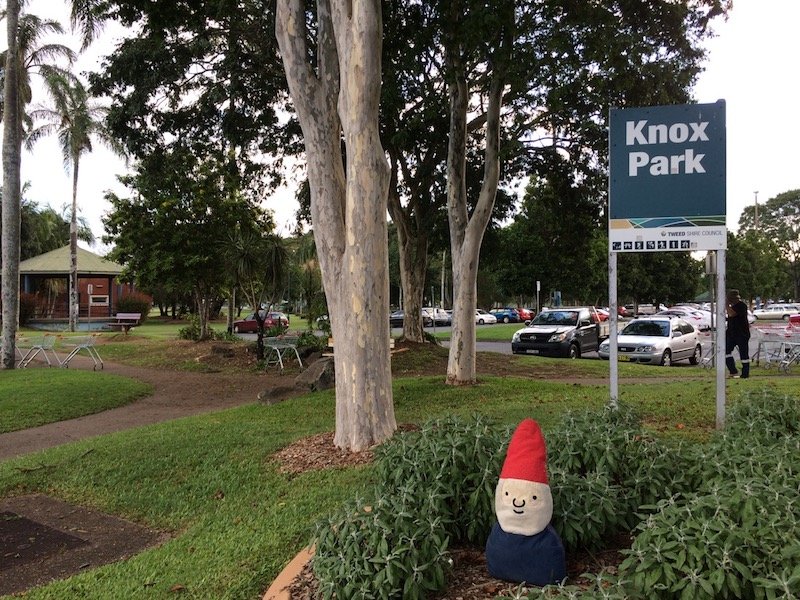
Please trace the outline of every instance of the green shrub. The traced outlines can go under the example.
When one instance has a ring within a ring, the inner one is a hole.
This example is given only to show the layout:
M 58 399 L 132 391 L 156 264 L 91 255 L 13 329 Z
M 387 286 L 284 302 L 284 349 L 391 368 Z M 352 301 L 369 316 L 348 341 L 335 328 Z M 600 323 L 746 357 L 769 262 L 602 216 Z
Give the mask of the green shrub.
M 134 291 L 122 295 L 117 301 L 117 312 L 134 313 L 141 313 L 140 324 L 145 323 L 152 305 L 152 298 L 149 296 L 140 292 Z
M 20 292 L 19 297 L 19 321 L 20 325 L 25 325 L 35 316 L 36 310 L 36 296 L 30 293 Z
M 620 568 L 620 575 L 633 593 L 656 598 L 790 598 L 800 596 L 800 499 L 800 438 L 797 434 L 798 401 L 772 392 L 758 392 L 745 397 L 731 410 L 725 430 L 694 454 L 693 477 L 699 484 L 696 492 L 672 497 L 644 509 L 650 513 L 640 525 L 632 547 Z
M 602 536 L 624 527 L 630 529 L 639 521 L 636 512 L 640 504 L 651 504 L 666 496 L 691 490 L 693 483 L 687 463 L 690 459 L 689 452 L 681 447 L 671 449 L 644 432 L 636 415 L 630 408 L 623 405 L 618 408 L 608 407 L 600 411 L 573 412 L 566 415 L 562 423 L 548 438 L 549 466 L 552 471 L 575 477 L 585 477 L 591 480 L 581 484 L 569 478 L 564 482 L 568 489 L 578 490 L 583 485 L 588 493 L 593 493 L 593 485 L 598 484 L 597 476 L 608 483 L 609 491 L 618 501 L 615 514 L 606 514 L 611 521 L 590 527 L 591 535 L 580 536 L 590 548 L 602 542 Z M 550 484 L 555 493 L 558 486 Z M 574 515 L 573 509 L 569 508 L 567 512 Z M 570 503 L 579 501 L 569 498 Z M 561 492 L 562 499 L 568 497 Z
M 448 540 L 445 525 L 436 512 L 441 500 L 433 493 L 422 499 L 409 489 L 401 489 L 389 494 L 381 494 L 372 504 L 359 500 L 348 504 L 343 510 L 317 529 L 316 553 L 312 563 L 322 598 L 357 598 L 362 599 L 425 598 L 427 593 L 443 589 L 451 562 L 447 554 Z
M 327 343 L 327 339 L 317 335 L 312 331 L 306 330 L 300 334 L 298 341 L 298 348 L 306 348 L 312 351 L 323 351 L 326 347 Z
M 484 417 L 476 415 L 469 421 L 451 417 L 428 422 L 419 431 L 399 436 L 376 450 L 376 462 L 380 480 L 385 490 L 408 488 L 421 498 L 433 491 L 442 501 L 436 512 L 451 524 L 448 533 L 455 542 L 485 543 L 494 521 L 494 494 L 510 434 L 506 429 L 495 426 Z
M 455 418 L 437 420 L 425 424 L 419 432 L 401 434 L 376 450 L 376 467 L 378 478 L 373 501 L 356 501 L 317 528 L 316 553 L 313 565 L 324 598 L 421 598 L 444 587 L 450 563 L 447 552 L 451 540 L 466 540 L 483 545 L 494 520 L 493 499 L 502 457 L 502 442 L 508 435 L 477 416 L 468 423 Z

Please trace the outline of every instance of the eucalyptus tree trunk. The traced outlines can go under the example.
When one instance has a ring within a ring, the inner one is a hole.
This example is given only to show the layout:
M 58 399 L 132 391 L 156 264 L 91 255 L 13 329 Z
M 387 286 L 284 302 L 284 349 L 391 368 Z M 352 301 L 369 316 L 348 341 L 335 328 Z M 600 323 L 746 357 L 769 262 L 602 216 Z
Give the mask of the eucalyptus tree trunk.
M 404 311 L 403 330 L 403 337 L 407 340 L 414 342 L 421 343 L 425 341 L 422 317 L 421 313 L 425 279 L 427 268 L 428 235 L 417 227 L 416 232 L 412 222 L 413 216 L 403 210 L 394 180 L 390 186 L 388 207 L 392 220 L 396 224 L 397 232 L 400 274 L 403 301 L 402 306 Z
M 79 311 L 78 292 L 77 235 L 77 189 L 79 169 L 79 159 L 75 158 L 73 162 L 72 201 L 70 228 L 70 240 L 69 244 L 70 254 L 69 297 L 69 330 L 72 332 L 76 331 L 77 327 Z
M 20 174 L 22 133 L 21 128 L 21 108 L 19 100 L 19 50 L 17 33 L 21 2 L 17 0 L 6 0 L 7 51 L 5 69 L 3 119 L 3 186 L 2 209 L 2 270 L 0 277 L 2 281 L 2 348 L 0 357 L 3 369 L 14 369 L 16 361 L 15 346 L 19 314 L 19 283 L 21 199 Z
M 307 47 L 305 2 L 301 0 L 277 0 L 276 33 L 291 94 L 304 135 L 310 185 L 312 222 L 335 345 L 334 354 L 336 378 L 336 427 L 334 442 L 337 447 L 358 451 L 388 439 L 396 429 L 391 383 L 388 318 L 389 299 L 388 255 L 386 213 L 389 172 L 378 134 L 378 111 L 380 98 L 382 25 L 380 0 L 317 0 L 316 49 L 312 54 Z M 342 153 L 342 135 L 347 151 L 346 171 Z M 307 62 L 313 54 L 317 64 Z
M 500 175 L 499 160 L 500 109 L 502 104 L 503 78 L 498 70 L 493 71 L 489 93 L 486 120 L 486 136 L 483 180 L 478 199 L 471 217 L 468 212 L 466 182 L 467 115 L 469 102 L 469 88 L 467 84 L 464 65 L 455 52 L 449 55 L 452 78 L 449 84 L 450 130 L 447 165 L 447 197 L 453 273 L 453 320 L 446 381 L 452 385 L 472 385 L 476 380 L 475 310 L 477 305 L 477 278 L 481 243 L 493 209 Z

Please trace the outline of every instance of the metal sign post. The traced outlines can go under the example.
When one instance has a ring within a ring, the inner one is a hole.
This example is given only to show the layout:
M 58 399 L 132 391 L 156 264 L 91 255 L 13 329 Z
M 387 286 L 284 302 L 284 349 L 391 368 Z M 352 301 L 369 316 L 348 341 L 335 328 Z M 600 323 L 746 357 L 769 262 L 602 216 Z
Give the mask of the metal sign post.
M 721 100 L 712 104 L 694 104 L 618 109 L 611 108 L 609 122 L 609 253 L 610 355 L 610 401 L 615 407 L 618 399 L 617 334 L 616 327 L 617 279 L 617 252 L 712 251 L 717 252 L 718 298 L 724 297 L 725 275 L 725 250 L 727 246 L 726 211 L 726 142 L 725 101 Z M 723 427 L 725 411 L 724 336 L 725 318 L 718 303 L 715 335 L 717 364 L 717 427 Z

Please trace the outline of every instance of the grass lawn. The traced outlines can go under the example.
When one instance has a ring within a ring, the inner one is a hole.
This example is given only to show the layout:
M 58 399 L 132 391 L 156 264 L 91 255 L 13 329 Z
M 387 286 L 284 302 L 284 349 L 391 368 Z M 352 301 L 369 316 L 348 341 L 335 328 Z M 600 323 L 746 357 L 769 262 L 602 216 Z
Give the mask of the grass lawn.
M 334 429 L 334 394 L 329 390 L 269 406 L 258 404 L 103 436 L 0 463 L 0 496 L 39 492 L 104 510 L 171 533 L 172 540 L 122 562 L 97 568 L 28 592 L 27 598 L 66 598 L 143 599 L 175 597 L 177 589 L 184 597 L 218 599 L 256 599 L 295 553 L 310 540 L 315 522 L 349 497 L 370 485 L 371 467 L 329 469 L 297 475 L 282 474 L 270 455 L 302 436 Z M 398 422 L 421 422 L 432 417 L 479 412 L 511 426 L 527 415 L 538 420 L 547 434 L 567 410 L 602 406 L 608 399 L 608 387 L 513 377 L 483 376 L 477 387 L 445 387 L 442 375 L 397 377 L 394 383 L 394 400 Z M 656 379 L 651 383 L 629 383 L 621 386 L 622 400 L 638 407 L 648 427 L 673 439 L 704 440 L 714 426 L 714 385 L 711 376 L 680 381 Z M 566 368 L 594 379 L 596 365 L 608 367 L 600 361 L 542 361 L 534 357 L 520 357 L 521 374 L 530 369 Z M 774 377 L 731 382 L 728 400 L 735 401 L 742 391 L 767 385 L 798 394 L 800 379 Z M 651 369 L 647 371 L 703 374 L 703 369 Z M 69 396 L 76 396 L 77 387 L 69 387 Z M 35 370 L 19 372 L 30 377 Z
M 135 380 L 106 373 L 52 368 L 37 368 L 4 372 L 0 382 L 0 434 L 95 413 L 126 404 L 153 392 L 151 386 Z
M 26 599 L 96 598 L 125 600 L 161 598 L 258 599 L 282 568 L 312 537 L 315 522 L 370 485 L 371 467 L 334 468 L 295 475 L 281 473 L 271 455 L 299 438 L 334 428 L 335 398 L 332 391 L 311 394 L 270 406 L 256 404 L 98 437 L 0 463 L 0 497 L 39 492 L 105 511 L 171 533 L 170 541 L 118 563 L 89 569 L 69 579 L 31 590 Z M 479 386 L 445 387 L 443 366 L 447 350 L 425 346 L 395 356 L 394 402 L 398 423 L 418 422 L 444 415 L 482 413 L 510 427 L 527 415 L 540 421 L 546 436 L 568 410 L 603 406 L 608 400 L 607 361 L 495 355 L 478 358 L 493 367 L 481 371 Z M 638 408 L 647 428 L 669 439 L 702 442 L 713 431 L 715 415 L 714 373 L 698 367 L 662 368 L 620 364 L 621 400 Z M 183 368 L 176 359 L 187 352 L 183 342 L 171 341 L 178 330 L 154 321 L 126 336 L 111 333 L 99 349 L 104 359 L 166 368 Z M 53 389 L 53 377 L 66 377 L 64 387 L 40 412 L 56 417 L 59 404 L 70 405 L 91 385 L 112 380 L 102 373 L 46 369 L 28 369 L 4 374 L 0 388 L 10 397 L 39 384 L 48 392 Z M 754 378 L 728 382 L 728 402 L 735 402 L 743 392 L 768 386 L 800 397 L 800 379 L 753 368 Z M 519 326 L 512 324 L 478 328 L 485 331 Z M 0 412 L 0 424 L 7 423 L 6 413 Z M 551 377 L 572 378 L 568 381 L 554 381 Z M 68 379 L 86 375 L 87 381 Z

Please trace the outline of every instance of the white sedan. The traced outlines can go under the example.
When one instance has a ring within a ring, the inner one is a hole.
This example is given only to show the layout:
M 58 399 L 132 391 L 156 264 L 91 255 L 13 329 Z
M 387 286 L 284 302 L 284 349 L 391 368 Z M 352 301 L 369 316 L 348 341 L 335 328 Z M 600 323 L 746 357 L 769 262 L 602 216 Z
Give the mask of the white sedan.
M 693 365 L 697 365 L 702 357 L 702 350 L 697 331 L 694 326 L 681 318 L 666 316 L 661 317 L 653 316 L 633 320 L 622 330 L 617 339 L 619 360 L 668 366 L 679 360 L 687 360 Z M 601 359 L 610 359 L 610 347 L 609 340 L 604 340 L 597 351 Z
M 800 313 L 800 305 L 794 304 L 771 304 L 764 308 L 754 310 L 753 313 L 758 320 L 781 320 L 789 322 L 791 315 Z
M 496 316 L 481 309 L 476 309 L 475 314 L 475 323 L 480 325 L 483 324 L 496 324 L 497 320 Z

